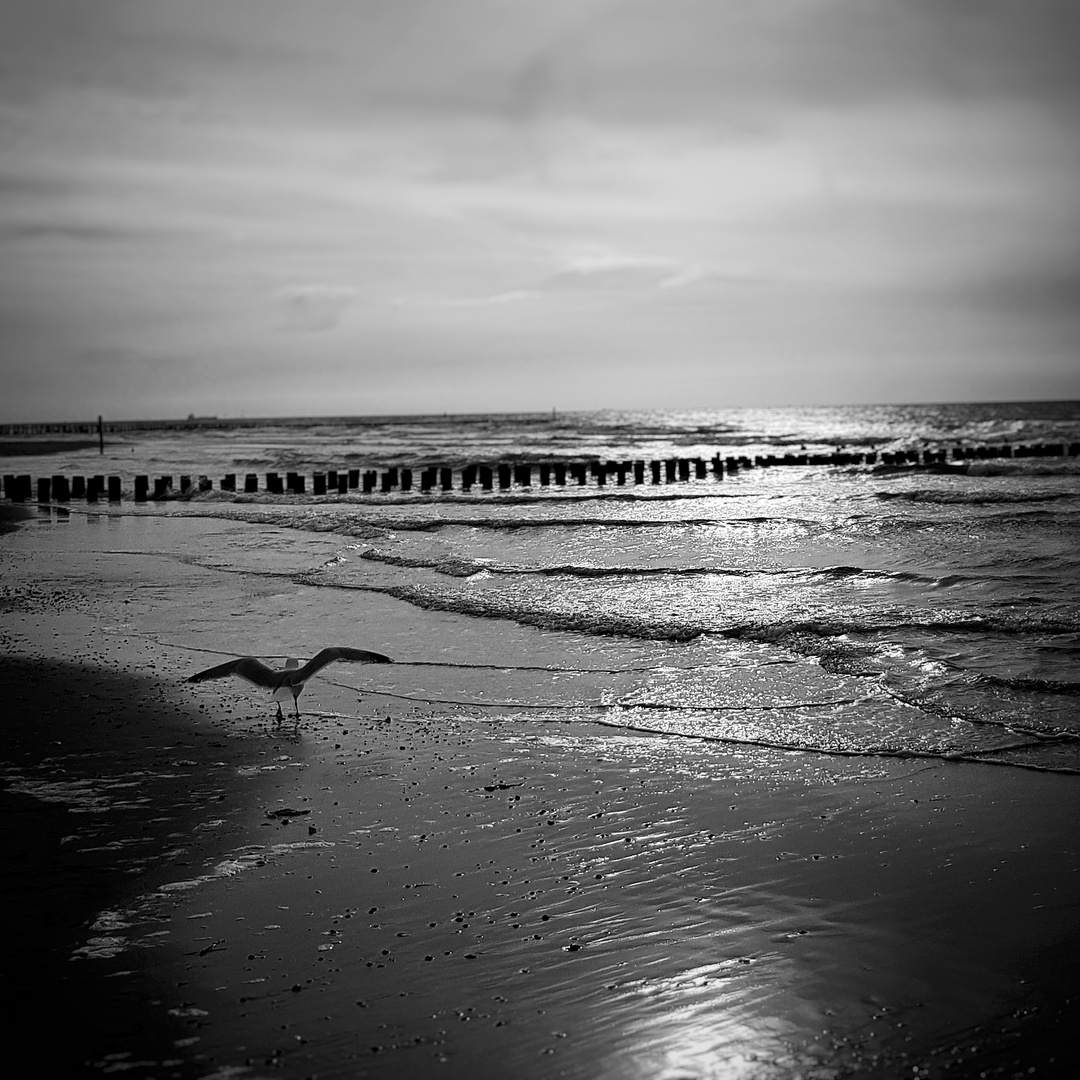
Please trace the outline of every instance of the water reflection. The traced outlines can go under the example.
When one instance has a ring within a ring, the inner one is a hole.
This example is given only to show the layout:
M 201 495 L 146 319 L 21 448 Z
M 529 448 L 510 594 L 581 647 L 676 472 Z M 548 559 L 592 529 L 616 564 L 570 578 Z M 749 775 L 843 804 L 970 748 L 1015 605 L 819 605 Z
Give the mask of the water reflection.
M 654 1080 L 700 1080 L 706 1076 L 734 1080 L 790 1074 L 792 1067 L 803 1066 L 802 1076 L 824 1076 L 828 1073 L 804 1071 L 816 1062 L 805 1052 L 794 1054 L 791 1046 L 806 1043 L 817 1015 L 804 1004 L 792 999 L 793 973 L 779 956 L 700 965 L 669 975 L 647 978 L 622 988 L 622 1001 L 614 1007 L 614 1022 L 622 1024 L 619 1050 L 604 1062 L 601 1077 Z

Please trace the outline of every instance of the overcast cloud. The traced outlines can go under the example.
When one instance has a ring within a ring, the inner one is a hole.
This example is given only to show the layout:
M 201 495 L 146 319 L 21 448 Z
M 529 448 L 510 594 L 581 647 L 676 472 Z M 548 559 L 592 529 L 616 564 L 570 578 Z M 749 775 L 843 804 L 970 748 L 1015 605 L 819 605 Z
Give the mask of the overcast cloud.
M 1078 148 L 1080 6 L 1069 0 L 235 0 L 0 0 L 0 339 L 6 376 L 0 419 L 203 414 L 244 415 L 1080 397 L 1080 194 Z

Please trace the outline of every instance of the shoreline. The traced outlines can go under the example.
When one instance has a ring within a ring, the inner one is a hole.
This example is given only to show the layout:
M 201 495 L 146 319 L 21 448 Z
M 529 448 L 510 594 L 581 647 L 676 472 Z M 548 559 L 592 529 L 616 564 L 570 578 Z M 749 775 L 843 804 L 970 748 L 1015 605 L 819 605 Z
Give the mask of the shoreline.
M 615 730 L 567 715 L 554 719 L 385 697 L 336 679 L 315 680 L 302 699 L 303 721 L 275 727 L 266 697 L 232 682 L 183 687 L 195 651 L 211 651 L 229 636 L 228 618 L 268 609 L 328 622 L 327 611 L 289 581 L 246 582 L 154 555 L 180 549 L 196 523 L 160 517 L 147 527 L 147 558 L 131 554 L 139 531 L 116 534 L 123 561 L 115 568 L 59 523 L 20 543 L 26 562 L 11 560 L 1 668 L 19 724 L 5 732 L 3 807 L 20 826 L 7 834 L 6 957 L 18 966 L 24 1025 L 63 1008 L 72 1067 L 100 1076 L 112 1063 L 135 1077 L 265 1076 L 376 1077 L 731 1077 L 756 1080 L 928 1075 L 1050 1075 L 1077 1062 L 1072 974 L 1080 949 L 1075 777 L 959 762 L 837 757 Z M 378 607 L 392 655 L 433 631 L 385 598 Z M 17 590 L 46 571 L 53 591 Z M 470 671 L 479 698 L 495 684 Z M 435 614 L 444 635 L 459 623 Z

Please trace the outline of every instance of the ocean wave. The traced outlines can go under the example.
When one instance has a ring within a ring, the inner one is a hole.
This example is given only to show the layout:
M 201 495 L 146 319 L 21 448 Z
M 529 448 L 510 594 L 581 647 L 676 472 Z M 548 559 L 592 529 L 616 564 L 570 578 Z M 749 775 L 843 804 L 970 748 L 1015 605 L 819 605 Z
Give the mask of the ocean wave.
M 604 516 L 596 515 L 568 517 L 519 517 L 511 516 L 489 517 L 400 517 L 381 515 L 375 520 L 382 530 L 398 532 L 432 532 L 445 529 L 472 529 L 496 532 L 527 530 L 587 529 L 594 528 L 657 529 L 754 527 L 764 525 L 775 527 L 794 526 L 803 529 L 821 531 L 824 527 L 820 521 L 793 516 L 776 516 L 756 515 L 727 518 L 684 516 L 671 519 Z
M 910 619 L 883 618 L 879 621 L 872 619 L 848 618 L 798 620 L 773 624 L 747 624 L 722 630 L 723 636 L 748 638 L 764 641 L 776 641 L 790 635 L 809 634 L 824 638 L 834 638 L 849 634 L 872 635 L 910 631 L 944 634 L 970 633 L 1012 635 L 1056 635 L 1080 633 L 1080 619 L 1019 613 L 1006 613 L 983 616 L 959 612 L 950 617 L 922 618 L 916 611 Z
M 332 532 L 360 538 L 385 536 L 388 532 L 433 532 L 446 529 L 473 529 L 500 532 L 534 529 L 542 530 L 604 528 L 650 529 L 752 527 L 765 525 L 772 527 L 794 526 L 803 529 L 820 531 L 826 526 L 814 519 L 788 515 L 750 515 L 735 517 L 680 516 L 676 518 L 656 518 L 595 515 L 557 516 L 455 516 L 451 514 L 409 515 L 378 512 L 383 504 L 359 503 L 356 515 L 343 511 L 340 504 L 329 504 L 319 501 L 297 502 L 294 496 L 239 497 L 213 490 L 187 500 L 169 503 L 169 514 L 212 517 L 319 532 Z M 449 509 L 459 504 L 432 500 L 428 505 Z M 548 500 L 517 500 L 538 507 L 547 505 Z M 155 505 L 142 512 L 149 514 L 161 509 Z M 498 510 L 500 506 L 486 501 L 485 506 Z
M 1080 682 L 1026 677 L 1017 677 L 999 676 L 991 674 L 980 673 L 973 676 L 978 682 L 989 686 L 1000 687 L 1028 693 L 1069 696 L 1080 696 Z
M 300 502 L 317 506 L 353 505 L 366 507 L 423 506 L 451 507 L 472 505 L 493 508 L 522 505 L 535 506 L 600 503 L 610 504 L 635 503 L 642 506 L 674 502 L 696 502 L 720 499 L 744 499 L 756 494 L 748 491 L 690 490 L 684 486 L 675 491 L 648 487 L 632 489 L 558 488 L 553 486 L 520 490 L 495 490 L 474 494 L 457 491 L 449 492 L 396 491 L 362 494 L 355 491 L 345 494 L 330 492 L 324 495 L 260 492 L 224 492 L 217 489 L 168 496 L 169 500 L 197 502 L 218 500 L 241 504 L 295 505 Z
M 580 632 L 594 635 L 685 642 L 707 635 L 778 645 L 806 655 L 822 656 L 823 642 L 848 635 L 875 635 L 910 632 L 1028 634 L 1080 634 L 1080 619 L 1020 614 L 981 616 L 959 613 L 952 617 L 922 618 L 915 612 L 910 619 L 839 617 L 832 619 L 800 619 L 754 622 L 698 621 L 675 617 L 668 618 L 587 610 L 560 610 L 524 605 L 513 598 L 490 593 L 482 596 L 454 593 L 419 584 L 391 585 L 337 580 L 317 571 L 295 575 L 293 581 L 311 586 L 373 592 L 391 596 L 423 609 L 438 610 L 489 619 L 503 619 L 548 630 Z
M 595 529 L 651 532 L 692 529 L 713 530 L 797 530 L 806 537 L 848 536 L 868 531 L 876 541 L 889 534 L 901 535 L 938 530 L 954 521 L 936 516 L 913 516 L 909 514 L 852 513 L 841 520 L 828 521 L 796 514 L 747 514 L 729 517 L 682 515 L 675 517 L 618 516 L 599 513 L 560 515 L 507 514 L 492 502 L 485 504 L 491 515 L 454 514 L 455 503 L 431 503 L 433 512 L 427 513 L 416 503 L 417 514 L 404 514 L 369 503 L 357 504 L 354 512 L 340 504 L 330 505 L 317 501 L 297 502 L 294 496 L 238 497 L 213 490 L 186 501 L 148 507 L 139 512 L 213 517 L 369 540 L 385 539 L 390 533 L 434 533 L 446 530 L 475 530 L 495 535 L 532 531 L 547 533 Z M 948 493 L 934 492 L 924 500 L 921 492 L 876 492 L 872 497 L 884 501 L 923 502 L 957 506 L 956 525 L 970 525 L 964 506 L 1002 506 L 1000 512 L 987 511 L 979 520 L 992 523 L 997 528 L 1019 527 L 1058 530 L 1080 528 L 1080 512 L 1064 508 L 1042 509 L 1038 505 L 1068 496 L 1053 495 L 1046 498 L 996 497 L 956 500 Z M 539 509 L 546 505 L 541 499 L 530 504 Z
M 1037 504 L 1075 498 L 1076 492 L 971 491 L 938 488 L 924 488 L 904 491 L 874 491 L 874 497 L 883 501 L 898 501 L 934 504 L 968 506 L 1003 504 Z
M 891 571 L 870 569 L 848 565 L 837 565 L 821 567 L 793 567 L 665 566 L 634 565 L 626 566 L 603 566 L 565 563 L 531 567 L 497 562 L 492 560 L 450 556 L 434 557 L 412 556 L 369 548 L 359 554 L 362 559 L 387 565 L 405 568 L 428 569 L 448 577 L 467 578 L 481 572 L 506 576 L 559 576 L 589 579 L 606 578 L 675 578 L 709 576 L 749 578 L 763 577 L 835 580 L 857 579 L 920 583 L 932 586 L 947 586 L 980 579 L 960 574 L 937 577 L 910 571 Z
M 681 642 L 693 640 L 708 631 L 702 626 L 675 620 L 585 612 L 562 612 L 522 607 L 495 597 L 476 597 L 445 593 L 419 585 L 382 585 L 331 580 L 316 572 L 295 576 L 297 582 L 317 587 L 349 589 L 391 596 L 423 609 L 443 611 L 483 618 L 505 619 L 541 629 L 579 632 L 608 636 Z
M 210 492 L 206 495 L 218 495 L 217 499 L 209 500 L 191 508 L 198 511 L 192 515 L 318 533 L 332 533 L 359 539 L 385 539 L 392 526 L 328 514 L 317 505 L 298 505 L 284 501 L 286 497 L 278 497 L 279 502 L 254 503 L 246 502 L 241 505 L 231 498 L 226 501 L 217 493 Z
M 1080 462 L 1073 458 L 1050 462 L 1040 459 L 973 461 L 967 463 L 966 471 L 969 476 L 987 477 L 1006 476 L 1037 477 L 1074 477 L 1080 474 Z

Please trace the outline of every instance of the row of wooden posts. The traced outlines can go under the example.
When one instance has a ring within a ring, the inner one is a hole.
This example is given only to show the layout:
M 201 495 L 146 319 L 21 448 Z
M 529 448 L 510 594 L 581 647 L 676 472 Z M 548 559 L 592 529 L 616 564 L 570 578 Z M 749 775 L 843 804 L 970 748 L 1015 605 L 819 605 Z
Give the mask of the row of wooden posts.
M 435 465 L 418 470 L 394 465 L 383 470 L 332 470 L 312 474 L 312 495 L 406 491 L 454 491 L 456 473 L 459 489 L 466 492 L 477 486 L 483 490 L 541 487 L 589 484 L 590 478 L 596 485 L 657 484 L 721 478 L 745 468 L 791 465 L 947 466 L 977 459 L 1080 455 L 1080 443 L 1024 446 L 964 447 L 917 451 L 774 455 L 679 458 L 660 460 L 474 464 L 457 470 Z M 30 475 L 4 475 L 3 496 L 14 502 L 35 501 L 42 503 L 74 500 L 119 502 L 122 498 L 122 482 L 119 476 L 68 477 L 60 475 L 37 478 L 36 493 Z M 212 480 L 205 476 L 181 475 L 177 490 L 170 475 L 153 479 L 143 474 L 134 478 L 134 502 L 189 496 L 214 489 Z M 294 472 L 267 472 L 262 490 L 272 494 L 307 494 L 307 476 Z M 248 473 L 239 485 L 237 474 L 229 474 L 220 481 L 220 491 L 258 493 L 259 474 Z

